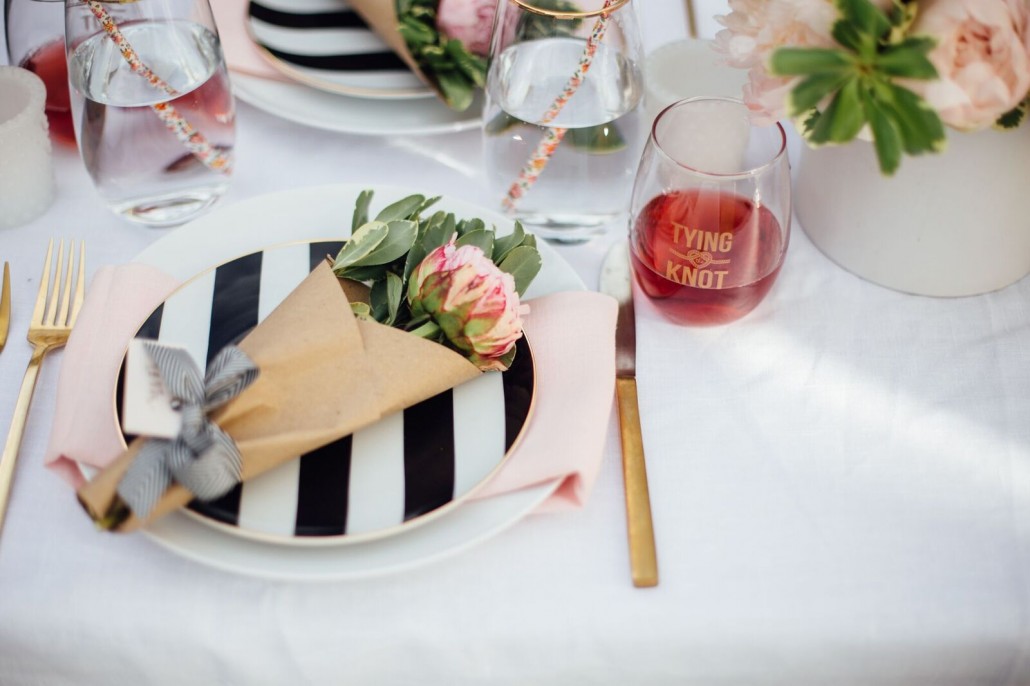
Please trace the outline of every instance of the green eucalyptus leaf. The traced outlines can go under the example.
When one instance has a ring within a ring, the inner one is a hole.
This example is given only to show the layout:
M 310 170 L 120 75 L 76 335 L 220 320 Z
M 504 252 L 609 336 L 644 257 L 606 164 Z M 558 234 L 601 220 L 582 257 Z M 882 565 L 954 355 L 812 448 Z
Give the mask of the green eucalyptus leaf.
M 447 237 L 449 241 L 450 236 L 456 234 L 457 229 L 456 219 L 454 213 L 447 213 L 444 218 L 442 225 L 447 233 Z
M 486 256 L 492 255 L 494 242 L 494 236 L 493 232 L 480 229 L 469 232 L 458 238 L 456 242 L 456 246 L 473 245 L 480 248 Z
M 865 118 L 862 107 L 858 80 L 854 79 L 846 83 L 837 93 L 821 116 L 812 132 L 811 139 L 814 143 L 844 143 L 852 140 L 859 132 L 865 123 Z
M 422 206 L 425 201 L 425 197 L 418 194 L 414 194 L 401 199 L 391 204 L 379 212 L 374 220 L 388 223 L 397 220 L 407 219 Z
M 416 5 L 411 8 L 410 15 L 414 18 L 421 20 L 426 20 L 431 21 L 436 19 L 436 11 L 433 7 L 425 5 Z
M 417 18 L 410 15 L 401 18 L 398 24 L 398 31 L 405 40 L 409 47 L 415 52 L 422 46 L 435 44 L 437 40 L 437 35 L 436 31 L 425 23 L 421 21 Z
M 365 257 L 352 263 L 353 266 L 367 266 L 388 264 L 404 256 L 414 243 L 417 231 L 417 226 L 415 222 L 407 220 L 392 220 L 387 225 L 389 230 L 387 236 Z
M 363 258 L 370 254 L 386 237 L 389 232 L 389 227 L 386 223 L 379 221 L 372 221 L 364 224 L 357 229 L 341 249 L 336 258 L 332 269 L 339 275 L 340 270 L 346 267 L 354 265 Z
M 440 89 L 447 104 L 454 110 L 459 112 L 464 111 L 472 104 L 474 84 L 465 77 L 459 73 L 447 72 L 436 72 L 436 82 Z
M 447 215 L 442 221 L 430 227 L 425 233 L 422 239 L 421 244 L 426 254 L 439 247 L 447 243 L 455 233 L 455 228 L 453 219 L 453 215 Z
M 477 87 L 483 87 L 485 83 L 487 64 L 483 58 L 471 54 L 460 40 L 453 39 L 446 41 L 445 50 L 459 71 Z
M 877 41 L 892 29 L 889 17 L 869 0 L 836 0 L 836 5 L 842 16 L 842 20 L 852 24 L 861 33 Z
M 939 115 L 919 96 L 910 90 L 894 84 L 887 83 L 878 86 L 876 93 L 879 102 L 885 109 L 900 133 L 906 153 L 916 155 L 928 152 L 940 152 L 944 148 L 946 141 L 944 127 Z
M 486 229 L 485 224 L 481 218 L 473 218 L 471 219 L 462 219 L 457 226 L 457 231 L 460 237 L 470 232 L 484 230 Z
M 388 279 L 373 283 L 369 293 L 369 299 L 372 316 L 375 320 L 381 323 L 388 323 L 390 311 L 388 288 Z
M 929 80 L 938 78 L 938 72 L 927 56 L 929 52 L 935 45 L 935 41 L 928 37 L 908 38 L 897 45 L 887 46 L 877 58 L 875 63 L 877 68 L 889 76 L 922 80 Z
M 834 39 L 837 43 L 850 50 L 856 53 L 862 53 L 866 45 L 866 41 L 856 26 L 845 20 L 839 20 L 834 23 L 831 33 Z
M 424 241 L 419 241 L 413 245 L 406 258 L 403 274 L 403 281 L 407 283 L 415 269 L 424 260 L 428 253 Z
M 769 65 L 771 73 L 775 75 L 786 76 L 823 74 L 828 72 L 837 73 L 844 73 L 854 71 L 855 62 L 852 56 L 840 50 L 829 48 L 779 48 L 773 52 Z
M 854 78 L 850 74 L 837 72 L 811 75 L 801 81 L 791 92 L 788 97 L 789 111 L 792 116 L 799 116 L 818 106 L 822 101 L 838 91 L 849 81 Z
M 374 265 L 370 266 L 348 266 L 335 273 L 339 278 L 347 278 L 356 281 L 366 283 L 373 283 L 385 279 L 389 269 L 387 265 Z
M 392 325 L 397 322 L 401 303 L 404 293 L 404 284 L 402 278 L 391 272 L 389 272 L 385 281 L 388 313 L 387 319 L 385 323 Z
M 362 190 L 359 194 L 355 204 L 355 208 L 353 213 L 351 229 L 352 235 L 360 227 L 368 222 L 368 210 L 374 194 L 372 190 Z
M 437 203 L 441 198 L 441 196 L 433 196 L 425 199 L 415 212 L 415 215 L 420 216 L 429 208 Z
M 864 112 L 870 126 L 881 172 L 885 175 L 892 175 L 900 165 L 902 150 L 902 139 L 896 125 L 888 113 L 876 99 L 869 94 L 864 94 L 862 99 Z
M 492 254 L 492 259 L 497 265 L 515 248 L 521 245 L 526 235 L 523 227 L 519 221 L 515 221 L 513 232 L 505 236 L 495 238 Z
M 520 246 L 511 251 L 498 266 L 502 271 L 511 274 L 515 281 L 516 290 L 521 297 L 526 290 L 539 271 L 542 263 L 539 252 L 534 248 L 527 246 Z

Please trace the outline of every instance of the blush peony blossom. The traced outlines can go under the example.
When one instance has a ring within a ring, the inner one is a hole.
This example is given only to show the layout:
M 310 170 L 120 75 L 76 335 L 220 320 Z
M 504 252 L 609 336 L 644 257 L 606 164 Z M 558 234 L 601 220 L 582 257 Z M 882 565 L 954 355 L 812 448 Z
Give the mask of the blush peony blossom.
M 428 314 L 451 344 L 479 368 L 485 370 L 505 370 L 506 366 L 501 358 L 508 354 L 522 334 L 518 295 L 513 277 L 499 269 L 478 247 L 469 245 L 458 247 L 452 241 L 430 252 L 413 272 L 408 285 L 408 300 L 414 315 Z
M 990 126 L 1003 114 L 1011 110 L 1025 98 L 1030 88 L 1030 4 L 1025 0 L 922 0 L 913 33 L 934 36 L 939 41 L 928 57 L 939 72 L 939 80 L 905 84 L 921 95 L 938 113 L 947 125 L 960 130 L 974 130 Z
M 447 38 L 460 40 L 469 51 L 477 55 L 486 56 L 489 51 L 492 26 L 497 3 L 493 0 L 440 0 L 437 12 L 437 27 Z
M 717 34 L 714 48 L 725 55 L 728 65 L 749 70 L 749 82 L 744 86 L 743 98 L 758 123 L 769 124 L 785 117 L 787 113 L 787 96 L 800 79 L 774 76 L 768 73 L 766 66 L 773 52 L 779 47 L 832 47 L 834 43 L 831 32 L 839 13 L 831 0 L 729 0 L 730 14 L 715 17 L 726 28 Z M 882 9 L 890 8 L 891 0 L 873 0 Z

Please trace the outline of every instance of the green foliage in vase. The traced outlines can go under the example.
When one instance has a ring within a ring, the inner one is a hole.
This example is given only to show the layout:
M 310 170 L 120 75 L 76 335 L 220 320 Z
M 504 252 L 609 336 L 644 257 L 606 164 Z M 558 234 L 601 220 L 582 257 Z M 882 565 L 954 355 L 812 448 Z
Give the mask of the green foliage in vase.
M 905 79 L 932 80 L 939 75 L 927 55 L 936 43 L 931 37 L 906 35 L 918 9 L 918 2 L 895 0 L 891 11 L 884 12 L 867 0 L 834 0 L 840 16 L 833 26 L 832 34 L 838 48 L 779 48 L 773 53 L 769 66 L 773 75 L 802 77 L 789 96 L 789 112 L 803 122 L 802 132 L 811 144 L 840 144 L 850 141 L 866 128 L 872 136 L 881 171 L 888 176 L 897 170 L 903 153 L 914 155 L 943 150 L 945 142 L 944 126 L 938 114 L 918 95 L 898 82 Z

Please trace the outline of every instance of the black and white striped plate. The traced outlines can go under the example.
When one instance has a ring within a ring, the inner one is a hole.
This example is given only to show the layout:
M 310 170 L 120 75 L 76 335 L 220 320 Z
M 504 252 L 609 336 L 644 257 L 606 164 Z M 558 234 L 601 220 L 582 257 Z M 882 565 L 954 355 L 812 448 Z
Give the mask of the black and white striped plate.
M 187 507 L 191 514 L 230 533 L 267 542 L 300 545 L 338 544 L 368 540 L 404 531 L 454 507 L 494 473 L 517 442 L 529 417 L 534 389 L 533 363 L 529 345 L 522 339 L 512 368 L 503 374 L 485 374 L 309 454 L 305 454 L 239 486 L 222 498 L 209 502 L 194 501 Z M 305 242 L 270 248 L 228 262 L 189 281 L 174 293 L 147 319 L 136 336 L 185 346 L 196 360 L 209 360 L 224 346 L 238 341 L 274 309 L 321 260 L 340 249 L 340 242 Z
M 247 19 L 249 34 L 267 60 L 279 71 L 292 79 L 318 89 L 360 97 L 410 99 L 435 95 L 343 0 L 256 0 L 249 3 Z

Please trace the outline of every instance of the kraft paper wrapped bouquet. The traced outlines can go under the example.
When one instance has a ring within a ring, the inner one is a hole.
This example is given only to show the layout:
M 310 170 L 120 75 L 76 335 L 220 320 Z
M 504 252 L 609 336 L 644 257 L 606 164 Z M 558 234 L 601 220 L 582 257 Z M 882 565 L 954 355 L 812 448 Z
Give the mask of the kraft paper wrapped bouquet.
M 204 376 L 182 351 L 149 341 L 142 344 L 179 420 L 176 433 L 135 438 L 121 456 L 78 490 L 79 501 L 102 529 L 128 532 L 188 503 L 192 498 L 216 499 L 237 484 L 488 371 L 506 369 L 513 359 L 515 341 L 522 336 L 519 299 L 541 266 L 534 239 L 517 225 L 513 233 L 500 238 L 479 219 L 457 221 L 453 214 L 425 212 L 436 200 L 416 195 L 394 202 L 369 221 L 370 192 L 361 194 L 354 214 L 352 235 L 337 256 L 316 268 L 272 313 L 235 346 L 228 346 L 213 358 Z

